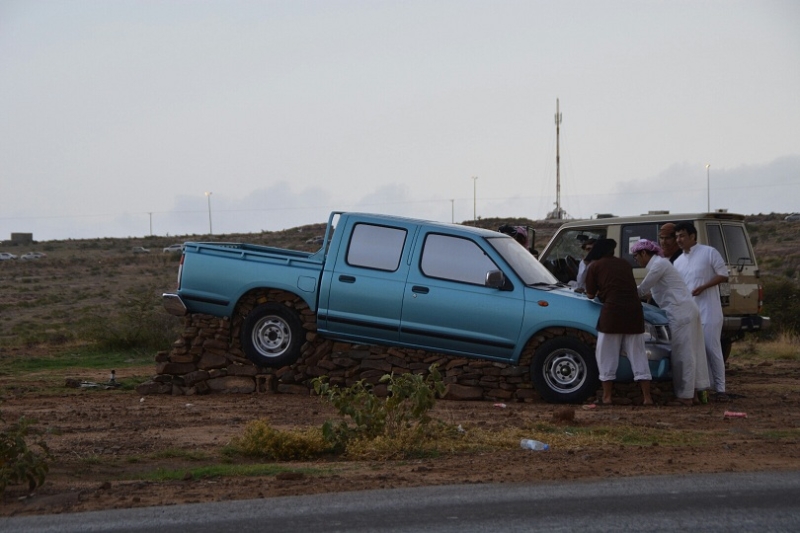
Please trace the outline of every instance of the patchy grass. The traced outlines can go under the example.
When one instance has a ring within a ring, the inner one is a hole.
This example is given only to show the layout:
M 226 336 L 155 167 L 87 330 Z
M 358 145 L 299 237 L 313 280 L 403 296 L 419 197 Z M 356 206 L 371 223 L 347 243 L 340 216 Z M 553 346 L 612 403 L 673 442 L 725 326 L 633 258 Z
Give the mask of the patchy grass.
M 154 355 L 148 352 L 126 351 L 109 352 L 99 351 L 89 347 L 83 347 L 60 353 L 30 356 L 25 354 L 0 357 L 0 375 L 9 375 L 28 374 L 36 372 L 51 372 L 60 370 L 77 368 L 96 369 L 111 369 L 123 367 L 152 367 L 154 363 Z
M 782 331 L 773 338 L 766 340 L 759 339 L 755 336 L 750 336 L 733 344 L 732 355 L 737 360 L 752 362 L 759 362 L 775 360 L 797 361 L 800 360 L 800 335 L 792 331 Z
M 202 479 L 226 477 L 241 477 L 274 476 L 286 472 L 299 473 L 304 475 L 317 476 L 326 474 L 327 470 L 306 468 L 293 468 L 272 464 L 244 464 L 232 465 L 218 464 L 186 469 L 166 469 L 160 468 L 153 471 L 137 475 L 131 479 L 150 481 L 173 481 L 186 479 L 189 475 L 195 479 Z
M 763 431 L 758 433 L 759 437 L 766 439 L 791 442 L 797 443 L 800 438 L 800 428 L 790 428 L 792 429 Z
M 211 456 L 207 453 L 202 451 L 196 450 L 172 449 L 166 449 L 149 455 L 148 458 L 155 459 L 180 459 L 190 461 L 201 461 L 210 460 Z

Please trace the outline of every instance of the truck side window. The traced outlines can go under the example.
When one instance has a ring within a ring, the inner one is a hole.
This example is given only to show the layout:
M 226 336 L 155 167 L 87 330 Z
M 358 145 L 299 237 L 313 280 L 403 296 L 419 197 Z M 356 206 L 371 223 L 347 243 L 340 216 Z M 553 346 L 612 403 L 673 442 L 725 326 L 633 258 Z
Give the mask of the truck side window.
M 396 271 L 399 265 L 407 233 L 404 229 L 366 224 L 356 224 L 353 230 L 347 253 L 347 261 L 349 265 L 388 271 Z
M 495 264 L 476 243 L 470 240 L 446 235 L 430 234 L 425 241 L 421 259 L 421 270 L 425 275 L 430 277 L 475 284 L 484 285 L 487 271 L 498 270 Z

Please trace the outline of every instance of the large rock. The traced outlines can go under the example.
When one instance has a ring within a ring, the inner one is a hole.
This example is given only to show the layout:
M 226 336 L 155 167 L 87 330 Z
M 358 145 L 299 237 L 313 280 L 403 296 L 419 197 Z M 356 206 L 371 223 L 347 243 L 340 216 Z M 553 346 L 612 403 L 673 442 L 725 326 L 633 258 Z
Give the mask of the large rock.
M 232 393 L 251 393 L 255 392 L 255 382 L 252 377 L 238 376 L 225 376 L 208 380 L 207 383 L 211 391 L 215 392 Z
M 168 394 L 172 392 L 173 385 L 170 383 L 160 383 L 153 381 L 150 381 L 139 384 L 136 388 L 137 393 L 144 396 L 154 394 Z
M 453 383 L 447 385 L 444 398 L 450 400 L 479 400 L 483 399 L 484 393 L 483 388 L 478 386 L 465 386 Z

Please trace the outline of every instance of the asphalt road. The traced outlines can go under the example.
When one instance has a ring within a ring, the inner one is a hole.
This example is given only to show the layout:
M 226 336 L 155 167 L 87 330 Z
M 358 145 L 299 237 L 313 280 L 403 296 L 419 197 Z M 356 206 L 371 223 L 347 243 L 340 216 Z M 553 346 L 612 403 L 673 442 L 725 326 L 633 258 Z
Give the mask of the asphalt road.
M 0 531 L 37 533 L 190 531 L 194 533 L 231 533 L 308 531 L 343 532 L 498 532 L 531 531 L 566 532 L 623 531 L 705 532 L 752 531 L 756 532 L 800 531 L 800 472 L 698 475 L 630 478 L 571 483 L 464 485 L 345 493 L 93 512 L 0 519 Z

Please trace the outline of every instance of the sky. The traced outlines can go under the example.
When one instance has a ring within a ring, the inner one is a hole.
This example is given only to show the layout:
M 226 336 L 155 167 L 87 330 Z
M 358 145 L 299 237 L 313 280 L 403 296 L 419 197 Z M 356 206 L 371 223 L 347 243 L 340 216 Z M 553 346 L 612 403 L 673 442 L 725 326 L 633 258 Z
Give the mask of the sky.
M 800 212 L 800 2 L 793 0 L 520 0 L 57 0 L 0 0 L 0 241 L 15 233 L 32 233 L 36 241 L 114 237 L 217 235 L 279 230 L 327 221 L 330 211 L 366 211 L 449 222 L 491 217 L 545 218 L 558 202 L 569 217 L 588 218 L 600 213 L 632 215 L 658 210 L 683 213 L 722 209 L 744 214 Z M 557 137 L 555 117 L 557 102 L 562 117 Z

